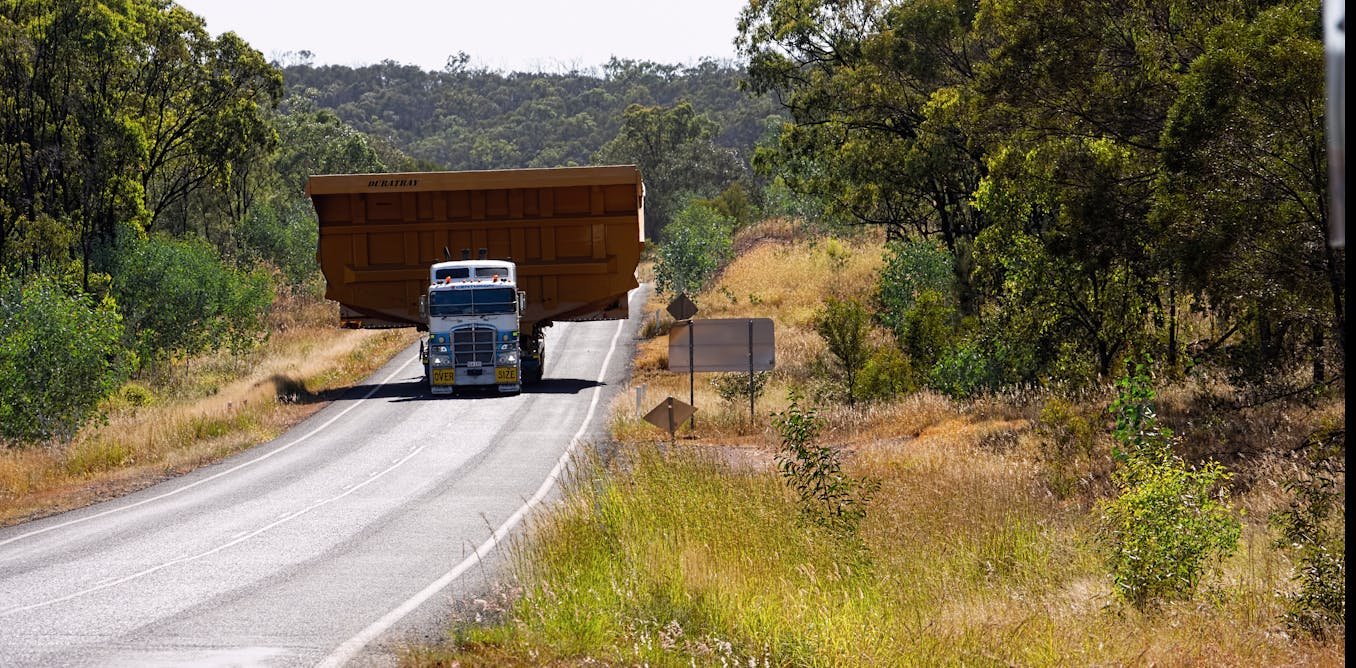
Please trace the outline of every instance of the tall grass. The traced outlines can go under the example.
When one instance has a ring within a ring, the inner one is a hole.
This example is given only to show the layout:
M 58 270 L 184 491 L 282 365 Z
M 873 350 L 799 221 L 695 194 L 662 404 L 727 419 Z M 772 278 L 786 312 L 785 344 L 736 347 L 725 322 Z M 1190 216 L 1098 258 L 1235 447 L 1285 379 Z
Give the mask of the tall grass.
M 1342 638 L 1322 642 L 1290 636 L 1282 621 L 1292 564 L 1274 545 L 1265 518 L 1281 499 L 1265 466 L 1258 466 L 1235 498 L 1245 512 L 1241 548 L 1209 574 L 1194 601 L 1170 603 L 1148 616 L 1115 599 L 1097 540 L 1092 501 L 1108 492 L 1112 463 L 1103 389 L 1072 398 L 1040 390 L 1016 390 L 961 403 L 925 392 L 881 404 L 820 407 L 827 424 L 819 439 L 840 451 L 851 475 L 880 482 L 856 537 L 832 534 L 806 521 L 772 465 L 777 443 L 767 416 L 787 407 L 786 391 L 813 386 L 815 358 L 824 350 L 808 324 L 823 296 L 867 297 L 880 261 L 878 242 L 817 242 L 778 221 L 746 230 L 735 243 L 741 254 L 697 300 L 701 317 L 773 317 L 777 327 L 777 368 L 751 422 L 744 402 L 725 405 L 701 374 L 696 379 L 697 428 L 681 428 L 676 444 L 639 417 L 668 394 L 687 400 L 689 378 L 667 372 L 666 322 L 653 323 L 638 343 L 631 386 L 612 405 L 611 435 L 621 454 L 583 468 L 593 474 L 570 485 L 562 505 L 543 517 L 515 549 L 513 579 L 496 605 L 498 615 L 465 617 L 443 646 L 415 648 L 405 658 L 408 665 L 790 665 L 823 666 L 1002 665 L 1342 665 L 1346 656 Z M 1228 391 L 1209 383 L 1167 391 L 1162 415 L 1185 435 L 1228 429 L 1229 437 L 1201 436 L 1200 449 L 1295 432 L 1345 416 L 1341 404 L 1330 400 L 1302 409 L 1274 405 L 1230 414 L 1231 426 L 1199 412 L 1202 400 Z M 638 411 L 634 390 L 642 385 L 647 399 Z M 665 296 L 650 301 L 648 313 L 663 309 Z
M 1242 550 L 1208 581 L 1206 596 L 1146 616 L 1116 602 L 1104 576 L 1087 514 L 1044 493 L 1034 465 L 975 446 L 985 434 L 1024 426 L 956 416 L 914 440 L 862 447 L 852 461 L 852 473 L 882 482 L 856 541 L 806 523 L 776 475 L 760 467 L 738 469 L 700 449 L 629 448 L 604 471 L 571 487 L 564 504 L 536 527 L 514 557 L 523 591 L 498 624 L 461 626 L 446 650 L 423 649 L 407 658 L 414 665 L 581 665 L 591 660 L 614 665 L 805 665 L 809 666 L 1154 664 L 1163 665 L 1341 665 L 1344 647 L 1288 638 L 1277 623 L 1284 604 L 1274 594 L 1286 586 L 1286 560 L 1270 546 L 1264 527 L 1251 523 Z

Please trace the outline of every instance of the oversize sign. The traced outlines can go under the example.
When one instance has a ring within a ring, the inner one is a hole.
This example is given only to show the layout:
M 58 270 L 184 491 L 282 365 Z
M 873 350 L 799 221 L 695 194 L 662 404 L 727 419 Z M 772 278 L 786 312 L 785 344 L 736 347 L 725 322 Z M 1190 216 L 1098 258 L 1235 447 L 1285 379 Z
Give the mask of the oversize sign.
M 775 367 L 775 342 L 773 321 L 768 318 L 731 318 L 695 320 L 675 323 L 669 333 L 668 370 L 675 372 L 728 372 L 769 371 Z

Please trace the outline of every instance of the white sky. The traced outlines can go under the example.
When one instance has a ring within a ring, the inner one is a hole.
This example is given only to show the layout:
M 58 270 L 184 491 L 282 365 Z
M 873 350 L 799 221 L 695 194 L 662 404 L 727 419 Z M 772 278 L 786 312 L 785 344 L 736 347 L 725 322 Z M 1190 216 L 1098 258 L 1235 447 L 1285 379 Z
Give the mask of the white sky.
M 737 17 L 746 0 L 478 0 L 177 0 L 180 5 L 204 18 L 213 36 L 233 30 L 271 61 L 287 51 L 312 51 L 315 64 L 364 65 L 387 59 L 440 71 L 450 56 L 462 50 L 471 56 L 471 65 L 506 71 L 559 71 L 600 66 L 612 56 L 665 63 L 693 64 L 702 57 L 733 59 Z

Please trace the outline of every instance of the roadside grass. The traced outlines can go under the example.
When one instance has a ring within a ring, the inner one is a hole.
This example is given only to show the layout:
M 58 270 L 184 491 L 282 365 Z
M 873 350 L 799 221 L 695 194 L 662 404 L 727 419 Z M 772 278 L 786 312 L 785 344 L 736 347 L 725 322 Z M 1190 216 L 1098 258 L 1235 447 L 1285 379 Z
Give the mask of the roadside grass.
M 1169 604 L 1153 615 L 1141 614 L 1114 600 L 1094 543 L 1094 528 L 1087 513 L 1045 493 L 1035 464 L 978 445 L 998 433 L 1024 433 L 1027 423 L 951 414 L 918 437 L 859 446 L 848 469 L 882 482 L 857 539 L 835 535 L 805 521 L 779 479 L 764 466 L 733 466 L 711 448 L 631 445 L 595 476 L 572 486 L 562 504 L 533 528 L 531 539 L 518 545 L 513 561 L 522 591 L 496 623 L 459 625 L 446 648 L 422 648 L 405 656 L 407 665 L 803 665 L 808 666 L 959 665 L 1343 665 L 1344 645 L 1289 638 L 1278 621 L 1284 605 L 1275 593 L 1288 589 L 1289 562 L 1272 547 L 1264 525 L 1249 518 L 1241 550 L 1208 579 L 1196 601 Z
M 104 403 L 105 421 L 88 424 L 69 443 L 0 449 L 0 525 L 52 514 L 134 490 L 272 439 L 324 406 L 330 394 L 364 378 L 415 339 L 413 330 L 344 330 L 336 327 L 335 305 L 309 296 L 281 296 L 275 304 L 268 340 L 253 351 L 237 356 L 224 352 L 174 362 L 127 384 Z
M 1247 453 L 1345 417 L 1340 396 L 1299 406 L 1270 405 L 1236 410 L 1222 418 L 1200 412 L 1230 389 L 1213 381 L 1171 387 L 1162 394 L 1163 417 L 1189 440 L 1187 456 L 1229 456 L 1248 468 L 1236 477 L 1234 502 L 1244 521 L 1239 549 L 1205 577 L 1196 597 L 1143 614 L 1114 598 L 1098 545 L 1094 502 L 1110 491 L 1111 452 L 1106 387 L 1073 399 L 1038 390 L 1014 391 L 960 403 L 929 392 L 865 406 L 819 405 L 826 425 L 819 438 L 842 454 L 848 474 L 880 483 L 856 537 L 832 534 L 805 520 L 775 469 L 777 441 L 768 416 L 787 407 L 787 392 L 814 390 L 814 362 L 824 349 L 808 323 L 825 295 L 865 298 L 880 260 L 878 239 L 828 245 L 773 222 L 735 241 L 741 255 L 697 301 L 701 317 L 773 317 L 777 325 L 777 366 L 750 422 L 746 401 L 724 403 L 701 373 L 696 378 L 697 427 L 682 427 L 675 442 L 639 417 L 668 395 L 688 401 L 688 377 L 667 373 L 666 313 L 646 324 L 634 358 L 632 384 L 614 400 L 610 427 L 617 451 L 608 461 L 586 462 L 557 507 L 535 519 L 527 536 L 512 548 L 513 573 L 489 612 L 457 617 L 445 644 L 408 649 L 402 661 L 409 666 L 590 665 L 910 666 L 915 665 L 1344 665 L 1344 637 L 1320 641 L 1291 635 L 1282 621 L 1293 564 L 1274 544 L 1266 517 L 1286 499 L 1276 485 L 1285 462 Z M 646 313 L 661 312 L 671 295 L 653 297 Z

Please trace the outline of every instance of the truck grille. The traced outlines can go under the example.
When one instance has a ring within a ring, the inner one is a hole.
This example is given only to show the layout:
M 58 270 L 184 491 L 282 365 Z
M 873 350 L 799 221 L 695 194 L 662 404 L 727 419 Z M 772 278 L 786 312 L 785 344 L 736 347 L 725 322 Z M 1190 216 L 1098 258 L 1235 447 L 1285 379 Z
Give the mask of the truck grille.
M 454 362 L 458 367 L 473 361 L 478 361 L 484 366 L 491 367 L 495 364 L 495 338 L 496 330 L 488 327 L 473 326 L 454 330 L 452 332 Z

